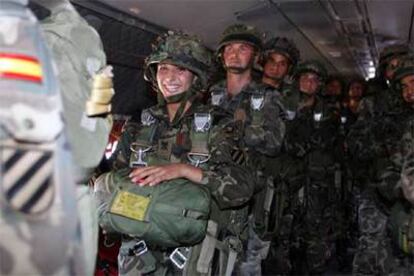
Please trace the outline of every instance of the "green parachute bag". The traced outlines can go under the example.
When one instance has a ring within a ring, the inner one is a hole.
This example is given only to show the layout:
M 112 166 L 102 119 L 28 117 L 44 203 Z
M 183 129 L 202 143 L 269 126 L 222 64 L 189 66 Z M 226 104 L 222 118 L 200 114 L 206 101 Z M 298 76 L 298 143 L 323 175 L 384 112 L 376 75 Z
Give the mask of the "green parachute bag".
M 400 202 L 397 202 L 392 208 L 390 218 L 389 227 L 391 231 L 392 239 L 394 242 L 402 252 L 408 255 L 414 255 L 414 211 L 412 208 L 405 206 Z
M 207 188 L 184 179 L 177 179 L 151 187 L 147 186 L 142 187 L 132 182 L 125 173 L 117 173 L 111 172 L 104 175 L 101 180 L 112 194 L 110 200 L 100 218 L 100 223 L 105 229 L 114 231 L 143 239 L 146 243 L 163 247 L 174 247 L 194 245 L 202 241 L 206 234 L 207 224 L 210 212 L 211 197 Z

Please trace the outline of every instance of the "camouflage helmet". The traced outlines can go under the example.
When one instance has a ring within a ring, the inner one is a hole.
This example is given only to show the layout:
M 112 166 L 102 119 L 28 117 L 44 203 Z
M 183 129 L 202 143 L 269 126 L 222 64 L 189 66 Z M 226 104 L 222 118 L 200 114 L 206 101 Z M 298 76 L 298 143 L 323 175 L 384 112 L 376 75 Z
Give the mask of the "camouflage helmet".
M 158 63 L 168 60 L 169 63 L 185 68 L 197 75 L 196 89 L 200 89 L 202 90 L 206 88 L 209 79 L 210 71 L 212 64 L 212 55 L 203 45 L 200 40 L 195 37 L 179 32 L 171 32 L 171 31 L 159 37 L 153 45 L 153 52 L 146 58 L 144 68 L 144 78 L 148 81 L 155 82 L 156 78 L 157 66 Z
M 220 54 L 224 46 L 232 42 L 244 42 L 249 44 L 253 46 L 257 50 L 261 50 L 263 46 L 262 38 L 260 33 L 255 27 L 242 24 L 235 24 L 226 28 L 222 34 L 219 44 L 217 48 L 217 54 Z
M 395 72 L 391 81 L 392 81 L 392 85 L 398 90 L 402 89 L 401 88 L 400 81 L 405 77 L 409 75 L 414 75 L 414 55 L 412 54 L 410 55 L 406 55 L 401 58 L 401 61 L 398 66 Z
M 284 37 L 276 37 L 269 39 L 264 45 L 264 56 L 265 56 L 270 53 L 274 52 L 279 53 L 283 55 L 287 58 L 288 58 L 294 67 L 297 64 L 300 59 L 300 53 L 294 42 Z
M 293 75 L 294 78 L 298 78 L 301 74 L 305 73 L 310 72 L 314 73 L 318 75 L 322 82 L 326 80 L 327 76 L 327 71 L 324 65 L 320 62 L 316 60 L 310 60 L 299 64 L 295 70 L 294 74 Z
M 407 44 L 396 44 L 385 47 L 382 51 L 381 51 L 379 59 L 379 63 L 380 65 L 388 63 L 391 59 L 399 56 L 406 55 L 410 53 L 410 49 Z

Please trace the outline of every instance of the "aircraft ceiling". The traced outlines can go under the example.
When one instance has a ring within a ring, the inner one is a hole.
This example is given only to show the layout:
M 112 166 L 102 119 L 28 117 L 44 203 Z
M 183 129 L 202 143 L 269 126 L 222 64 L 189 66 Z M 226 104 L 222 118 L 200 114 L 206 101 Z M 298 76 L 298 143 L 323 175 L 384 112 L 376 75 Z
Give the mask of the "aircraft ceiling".
M 384 46 L 397 42 L 412 42 L 412 27 L 414 4 L 413 0 L 375 0 L 370 1 L 358 0 L 252 0 L 98 0 L 98 1 L 150 23 L 169 29 L 179 29 L 198 35 L 205 41 L 206 45 L 214 49 L 222 32 L 227 25 L 239 22 L 256 26 L 270 36 L 285 36 L 294 40 L 301 51 L 302 59 L 317 58 L 326 64 L 331 73 L 359 74 L 365 77 L 372 76 L 377 62 L 378 53 Z

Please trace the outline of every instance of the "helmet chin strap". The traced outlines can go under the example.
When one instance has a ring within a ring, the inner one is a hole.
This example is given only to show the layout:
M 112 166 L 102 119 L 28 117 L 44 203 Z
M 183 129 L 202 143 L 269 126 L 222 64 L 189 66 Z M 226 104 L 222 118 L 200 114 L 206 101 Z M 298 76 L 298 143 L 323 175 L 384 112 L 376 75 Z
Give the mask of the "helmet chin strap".
M 158 105 L 161 106 L 165 106 L 169 103 L 180 103 L 180 105 L 172 121 L 173 126 L 177 124 L 181 119 L 184 115 L 185 111 L 185 108 L 187 104 L 188 103 L 192 104 L 197 97 L 195 92 L 194 85 L 192 85 L 189 90 L 186 91 L 177 95 L 172 96 L 165 99 L 160 91 L 158 91 Z

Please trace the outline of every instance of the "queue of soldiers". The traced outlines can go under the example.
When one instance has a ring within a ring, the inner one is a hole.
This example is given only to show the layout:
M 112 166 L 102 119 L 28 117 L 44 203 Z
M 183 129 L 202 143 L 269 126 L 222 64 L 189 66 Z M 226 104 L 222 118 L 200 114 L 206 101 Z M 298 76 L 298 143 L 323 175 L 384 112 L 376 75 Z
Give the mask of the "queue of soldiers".
M 145 63 L 144 76 L 157 92 L 158 104 L 141 112 L 141 116 L 128 121 L 106 171 L 98 170 L 93 185 L 100 225 L 106 236 L 117 237 L 122 241 L 118 256 L 119 275 L 294 275 L 329 274 L 333 262 L 338 273 L 361 275 L 412 275 L 414 246 L 413 136 L 414 78 L 414 56 L 407 45 L 391 45 L 381 52 L 376 77 L 368 82 L 360 77 L 344 78 L 338 75 L 329 75 L 323 64 L 314 60 L 300 61 L 300 51 L 291 40 L 281 37 L 266 39 L 254 27 L 238 24 L 225 28 L 213 55 L 197 37 L 179 32 L 169 32 L 159 37 Z M 96 39 L 98 34 L 86 24 L 67 1 L 36 0 L 52 10 L 51 18 L 43 22 L 43 30 L 59 67 L 67 73 L 60 76 L 70 139 L 80 169 L 78 183 L 82 183 L 98 161 L 110 123 L 108 119 L 80 116 L 73 91 L 82 92 L 82 102 L 86 101 L 90 78 L 104 68 L 106 61 L 98 38 L 94 43 L 96 49 L 79 53 L 64 47 L 76 47 L 66 41 L 77 41 L 83 50 L 82 35 L 87 32 Z M 84 253 L 77 242 L 71 254 L 67 270 L 74 272 L 83 256 L 89 266 L 85 271 L 89 275 L 95 248 L 93 242 L 96 225 L 87 202 L 83 204 L 78 204 Z M 55 261 L 55 266 L 40 258 L 33 258 L 33 265 L 41 274 L 57 273 L 62 262 Z M 224 79 L 212 84 L 213 69 L 217 62 L 224 70 Z M 103 80 L 95 89 L 109 91 L 111 82 Z M 69 20 L 75 27 L 65 33 L 58 28 Z M 69 64 L 66 53 L 75 53 Z M 93 104 L 101 107 L 102 98 Z
M 414 198 L 412 190 L 412 121 L 414 97 L 414 59 L 407 45 L 392 45 L 381 52 L 377 77 L 368 82 L 357 76 L 346 81 L 340 76 L 329 76 L 323 64 L 313 60 L 300 62 L 300 52 L 292 41 L 280 37 L 272 38 L 263 44 L 261 34 L 253 27 L 237 24 L 228 27 L 223 33 L 213 58 L 197 38 L 181 33 L 168 33 L 159 38 L 145 64 L 145 76 L 153 85 L 158 94 L 158 105 L 143 111 L 140 120 L 130 120 L 126 126 L 112 161 L 112 170 L 102 175 L 95 183 L 95 193 L 99 203 L 100 225 L 106 232 L 122 234 L 122 244 L 118 258 L 119 272 L 123 275 L 167 275 L 174 274 L 197 275 L 303 275 L 327 273 L 332 261 L 342 273 L 361 275 L 410 275 L 414 272 L 412 262 L 414 226 L 412 202 Z M 214 58 L 225 69 L 225 78 L 214 84 L 209 83 Z M 201 190 L 193 191 L 187 186 L 190 182 Z M 204 93 L 208 93 L 208 102 L 203 104 Z M 163 202 L 161 193 L 168 194 Z M 262 67 L 262 74 L 257 72 L 257 67 Z M 139 220 L 144 225 L 136 226 Z

